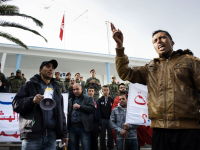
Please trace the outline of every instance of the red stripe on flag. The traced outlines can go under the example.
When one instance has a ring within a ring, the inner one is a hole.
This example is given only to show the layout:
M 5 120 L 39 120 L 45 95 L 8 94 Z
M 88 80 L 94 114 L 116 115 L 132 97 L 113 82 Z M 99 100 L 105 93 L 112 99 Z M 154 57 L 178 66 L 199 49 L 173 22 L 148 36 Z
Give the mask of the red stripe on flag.
M 61 40 L 62 42 L 64 28 L 64 14 L 63 17 L 60 29 L 60 33 L 59 37 Z

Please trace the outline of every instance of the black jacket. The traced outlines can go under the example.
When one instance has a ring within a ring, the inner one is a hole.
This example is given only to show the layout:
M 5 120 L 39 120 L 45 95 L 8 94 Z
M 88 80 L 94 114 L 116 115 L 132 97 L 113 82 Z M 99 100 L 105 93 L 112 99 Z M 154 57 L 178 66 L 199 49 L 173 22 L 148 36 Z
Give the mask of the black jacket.
M 83 125 L 84 128 L 86 132 L 88 132 L 92 130 L 93 128 L 93 123 L 92 125 L 93 119 L 93 115 L 95 110 L 95 106 L 93 98 L 87 95 L 83 94 L 81 97 L 81 99 L 79 101 L 79 105 L 81 105 L 80 109 L 81 113 L 81 117 Z M 73 97 L 69 99 L 68 104 L 68 123 L 70 124 L 71 113 L 73 108 L 73 102 L 75 98 L 74 94 Z
M 101 117 L 100 106 L 98 101 L 93 102 L 95 103 L 95 109 L 96 107 L 93 117 L 93 132 L 98 133 L 102 132 L 101 131 L 99 128 L 99 125 L 101 128 Z
M 105 104 L 105 98 L 103 95 L 102 97 L 98 99 L 99 105 L 100 105 L 101 119 L 110 119 L 111 112 L 113 101 L 114 100 L 110 97 L 108 97 L 108 101 L 106 105 Z
M 3 93 L 8 93 L 8 91 L 4 86 L 4 82 L 2 81 L 1 80 L 2 84 L 0 87 L 0 92 Z
M 44 110 L 42 110 L 38 104 L 34 104 L 33 102 L 33 98 L 38 94 L 39 94 L 43 95 L 41 87 L 39 81 L 41 79 L 40 75 L 36 75 L 30 79 L 30 81 L 25 84 L 21 87 L 13 100 L 12 104 L 14 112 L 20 113 L 19 121 L 19 125 L 20 137 L 22 139 L 26 138 L 29 139 L 44 137 L 46 134 L 46 129 L 45 120 L 44 118 L 45 114 Z M 55 112 L 56 122 L 56 129 L 57 139 L 66 138 L 67 136 L 67 131 L 66 120 L 65 115 L 63 109 L 63 98 L 60 91 L 60 85 L 53 79 L 51 80 L 54 90 L 54 99 L 56 102 Z M 35 123 L 32 125 L 33 116 L 35 120 Z

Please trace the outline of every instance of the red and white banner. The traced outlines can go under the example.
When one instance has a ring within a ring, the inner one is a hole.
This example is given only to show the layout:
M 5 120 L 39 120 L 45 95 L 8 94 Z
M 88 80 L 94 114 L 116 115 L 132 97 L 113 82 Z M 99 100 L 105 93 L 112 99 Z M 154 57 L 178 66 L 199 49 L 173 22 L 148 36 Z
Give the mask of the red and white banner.
M 129 86 L 129 91 L 127 107 L 126 122 L 127 123 L 131 124 L 144 125 L 150 126 L 151 125 L 151 121 L 148 117 L 148 102 L 147 95 L 148 93 L 147 86 L 140 84 L 136 83 L 134 84 L 130 83 Z
M 19 124 L 19 114 L 15 113 L 12 108 L 12 101 L 15 95 L 14 93 L 0 93 L 0 142 L 18 142 L 20 141 Z M 64 110 L 66 117 L 66 121 L 67 123 L 67 118 L 68 100 L 68 95 L 66 92 L 65 94 L 61 94 L 63 95 L 64 105 Z
M 63 17 L 60 29 L 60 33 L 59 37 L 61 40 L 61 42 L 63 38 L 64 26 L 64 14 Z

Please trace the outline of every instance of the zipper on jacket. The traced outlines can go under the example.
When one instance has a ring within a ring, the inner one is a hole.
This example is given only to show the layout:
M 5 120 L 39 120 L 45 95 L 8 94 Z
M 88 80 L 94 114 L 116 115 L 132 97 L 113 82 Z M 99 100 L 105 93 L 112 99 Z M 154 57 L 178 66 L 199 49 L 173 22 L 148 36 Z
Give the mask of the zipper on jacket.
M 165 120 L 165 126 L 164 126 L 166 129 L 167 125 L 167 120 L 166 107 L 166 95 L 167 95 L 166 93 L 167 89 L 166 88 L 167 84 L 166 86 L 167 75 L 167 71 L 168 59 L 167 60 L 165 74 L 165 97 L 164 106 Z

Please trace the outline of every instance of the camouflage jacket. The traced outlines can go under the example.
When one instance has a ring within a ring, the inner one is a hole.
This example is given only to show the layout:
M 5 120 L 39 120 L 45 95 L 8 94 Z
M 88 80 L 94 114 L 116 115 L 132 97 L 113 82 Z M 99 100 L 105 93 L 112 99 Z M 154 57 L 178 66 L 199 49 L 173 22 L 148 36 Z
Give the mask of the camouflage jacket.
M 11 76 L 7 78 L 8 82 L 12 79 L 16 78 L 15 77 L 14 75 L 13 77 Z
M 113 83 L 108 84 L 110 91 L 112 91 L 112 92 L 114 96 L 114 98 L 118 96 L 118 84 L 115 82 L 111 82 Z
M 85 87 L 85 81 L 80 81 L 80 83 L 83 89 L 83 93 L 86 94 Z
M 23 79 L 26 84 L 27 79 L 25 78 L 23 78 Z
M 93 78 L 91 79 L 95 81 L 96 82 L 94 83 L 89 83 L 89 81 L 91 78 L 88 78 L 86 81 L 85 88 L 87 88 L 91 86 L 94 87 L 95 91 L 95 95 L 99 95 L 99 91 L 101 90 L 101 85 L 95 84 L 97 82 L 101 83 L 100 82 L 99 79 L 95 78 Z
M 62 87 L 60 88 L 60 92 L 63 93 L 66 89 L 63 82 L 59 79 L 58 81 L 55 77 L 55 81 L 59 83 Z
M 80 83 L 80 80 L 76 80 L 76 83 Z
M 25 83 L 23 79 L 21 79 L 21 77 L 14 76 L 16 77 L 12 79 L 11 79 L 9 83 L 10 87 L 10 93 L 17 93 L 21 86 Z
M 65 79 L 64 84 L 65 89 L 67 90 L 69 87 L 69 85 L 70 79 Z

